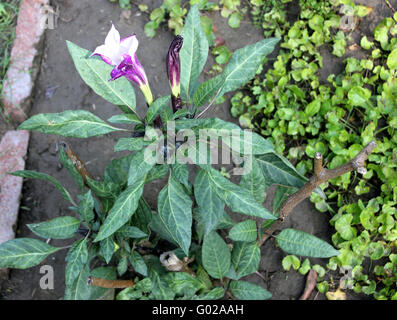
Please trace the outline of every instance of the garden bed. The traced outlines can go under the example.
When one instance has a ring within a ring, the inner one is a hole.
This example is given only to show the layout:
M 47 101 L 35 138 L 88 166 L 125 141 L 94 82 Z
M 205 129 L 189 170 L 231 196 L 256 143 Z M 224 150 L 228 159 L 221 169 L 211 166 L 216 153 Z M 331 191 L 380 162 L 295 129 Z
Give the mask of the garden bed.
M 148 39 L 144 33 L 144 26 L 149 17 L 133 6 L 130 17 L 116 5 L 107 0 L 93 1 L 88 0 L 74 1 L 51 1 L 54 8 L 58 7 L 60 15 L 56 29 L 46 31 L 44 53 L 39 76 L 35 87 L 33 105 L 30 115 L 80 109 L 87 110 L 106 120 L 120 111 L 116 107 L 106 102 L 83 83 L 74 67 L 65 42 L 69 40 L 83 47 L 93 50 L 107 33 L 111 20 L 115 23 L 123 36 L 136 33 L 140 42 L 139 57 L 151 82 L 151 87 L 157 96 L 167 94 L 169 89 L 165 69 L 165 56 L 173 35 L 165 28 L 160 28 L 153 39 Z M 123 134 L 111 134 L 101 137 L 82 140 L 68 139 L 60 140 L 59 137 L 32 132 L 28 153 L 26 169 L 47 173 L 60 181 L 73 195 L 79 192 L 72 179 L 60 165 L 58 155 L 58 146 L 61 141 L 66 141 L 87 165 L 88 169 L 95 178 L 100 176 L 113 154 L 113 146 Z M 1 284 L 0 299 L 62 299 L 64 291 L 65 250 L 56 253 L 47 259 L 39 266 L 26 270 L 11 270 L 10 279 Z M 57 217 L 74 214 L 68 209 L 68 204 L 53 186 L 44 181 L 28 180 L 24 184 L 17 231 L 17 237 L 36 237 L 26 226 L 26 224 L 44 221 Z M 281 262 L 285 254 L 275 247 L 274 241 L 270 240 L 261 249 L 262 257 L 259 272 L 262 276 L 252 275 L 245 278 L 271 291 L 274 299 L 298 299 L 304 289 L 306 277 L 295 271 L 284 272 Z M 294 213 L 284 222 L 283 227 L 292 227 L 312 234 L 329 242 L 334 229 L 329 224 L 330 215 L 318 212 L 310 201 L 306 200 L 294 209 Z M 218 35 L 224 37 L 228 46 L 232 51 L 263 38 L 262 31 L 253 27 L 248 17 L 243 20 L 239 29 L 232 29 L 227 26 L 226 20 L 220 17 L 218 13 L 209 13 L 210 17 L 217 28 Z M 55 283 L 54 290 L 41 290 L 39 284 L 41 277 L 40 266 L 46 264 L 54 267 Z M 385 16 L 389 8 L 382 4 L 371 13 L 371 23 L 362 22 L 360 29 L 364 34 Z M 157 195 L 166 182 L 162 181 L 145 188 L 144 196 L 152 208 L 157 208 Z M 215 116 L 224 120 L 238 122 L 230 116 L 230 102 L 215 106 L 206 116 Z M 324 54 L 325 74 L 342 68 L 329 54 Z M 146 104 L 141 93 L 137 92 L 137 111 L 142 114 Z M 71 244 L 73 240 L 52 240 L 51 244 L 57 246 L 66 246 Z M 265 205 L 268 209 L 272 208 L 272 187 L 268 191 Z M 158 7 L 162 1 L 148 1 L 149 8 Z M 326 259 L 311 259 L 312 263 L 326 264 Z M 349 293 L 348 298 L 368 298 Z M 291 7 L 291 17 L 295 16 L 297 8 Z M 204 69 L 211 70 L 211 60 Z M 316 299 L 325 299 L 325 295 L 319 294 Z M 277 56 L 277 51 L 270 58 Z M 315 290 L 311 298 L 317 294 Z M 242 219 L 236 215 L 236 220 Z

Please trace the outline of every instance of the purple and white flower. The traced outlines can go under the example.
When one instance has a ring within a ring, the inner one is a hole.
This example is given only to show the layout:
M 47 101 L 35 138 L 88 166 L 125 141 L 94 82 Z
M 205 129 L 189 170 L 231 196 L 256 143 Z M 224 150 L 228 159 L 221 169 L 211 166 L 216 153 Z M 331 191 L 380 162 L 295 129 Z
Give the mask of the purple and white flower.
M 154 101 L 148 83 L 147 77 L 144 69 L 138 59 L 136 53 L 139 43 L 135 34 L 122 39 L 120 38 L 120 34 L 113 24 L 112 25 L 111 29 L 105 39 L 105 43 L 94 50 L 92 56 L 97 55 L 101 57 L 103 61 L 115 67 L 114 68 L 111 73 L 111 77 L 110 82 L 124 76 L 129 80 L 137 84 L 140 88 L 145 96 L 146 100 L 149 105 Z

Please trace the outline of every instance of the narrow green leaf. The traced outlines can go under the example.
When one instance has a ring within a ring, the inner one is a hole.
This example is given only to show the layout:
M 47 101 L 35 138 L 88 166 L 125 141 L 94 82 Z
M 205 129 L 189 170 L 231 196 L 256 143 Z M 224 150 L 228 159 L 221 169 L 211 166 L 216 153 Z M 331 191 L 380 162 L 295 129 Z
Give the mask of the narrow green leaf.
M 114 152 L 124 151 L 128 150 L 129 151 L 138 151 L 142 150 L 145 144 L 144 139 L 142 138 L 120 138 L 114 147 Z
M 112 236 L 110 236 L 100 241 L 100 252 L 104 258 L 107 264 L 110 262 L 114 252 L 115 248 L 115 244 Z
M 194 94 L 193 99 L 194 104 L 196 107 L 200 107 L 204 105 L 206 103 L 220 91 L 225 80 L 223 74 L 221 74 L 204 82 L 200 84 Z
M 27 225 L 31 231 L 37 235 L 46 239 L 68 239 L 74 237 L 76 232 L 81 224 L 81 221 L 73 217 L 69 216 L 63 216 L 65 217 L 60 217 L 44 222 L 33 224 L 29 224 Z
M 117 272 L 119 276 L 122 276 L 127 271 L 128 267 L 128 258 L 126 256 L 122 256 L 117 266 Z
M 65 295 L 64 299 L 67 300 L 90 300 L 91 295 L 92 293 L 93 287 L 88 285 L 87 282 L 89 275 L 90 277 L 90 272 L 89 263 L 86 263 L 76 278 L 73 284 L 69 286 L 66 286 L 65 291 Z
M 167 229 L 169 234 L 171 235 L 175 242 L 179 244 L 183 251 L 188 255 L 191 239 L 192 215 L 192 202 L 189 196 L 185 192 L 181 184 L 174 178 L 173 174 L 170 174 L 168 183 L 161 191 L 158 198 L 158 206 L 159 218 Z
M 243 85 L 254 77 L 258 69 L 265 57 L 273 51 L 280 38 L 269 38 L 244 47 L 235 51 L 232 56 L 224 71 L 224 75 L 225 81 L 222 89 L 218 96 L 221 96 L 226 93 L 237 89 L 243 86 Z
M 327 258 L 339 255 L 339 251 L 334 248 L 326 242 L 312 235 L 302 231 L 291 229 L 284 229 L 280 234 L 276 236 L 276 240 L 281 249 L 288 253 L 302 256 L 306 256 L 316 258 Z
M 198 296 L 197 295 L 197 300 L 218 300 L 223 298 L 225 294 L 225 289 L 221 287 L 217 287 L 206 293 L 203 293 Z
M 146 264 L 143 258 L 138 252 L 134 250 L 131 254 L 129 258 L 129 260 L 131 264 L 134 269 L 134 271 L 146 277 L 148 274 L 148 269 Z
M 235 225 L 229 232 L 229 236 L 232 240 L 237 241 L 251 242 L 256 240 L 257 238 L 257 225 L 255 221 L 251 220 L 246 220 Z
M 165 107 L 169 105 L 169 100 L 170 102 L 171 97 L 169 94 L 168 96 L 164 96 L 157 99 L 150 105 L 147 111 L 145 120 L 147 124 L 151 124 L 162 111 Z
M 33 116 L 21 124 L 18 128 L 20 130 L 33 130 L 47 134 L 54 134 L 66 137 L 81 138 L 87 138 L 102 135 L 116 131 L 126 131 L 123 129 L 114 127 L 108 124 L 90 112 L 83 110 L 69 110 L 59 113 L 43 113 Z
M 130 167 L 128 175 L 128 185 L 132 184 L 137 180 L 144 179 L 146 175 L 155 165 L 155 160 L 152 156 L 150 151 L 146 148 L 135 153 L 131 160 Z
M 51 182 L 58 191 L 60 191 L 64 199 L 76 206 L 76 205 L 69 192 L 54 178 L 46 174 L 28 170 L 23 170 L 25 171 L 16 171 L 8 174 L 12 175 L 31 179 L 38 179 L 47 181 Z
M 92 220 L 94 220 L 95 217 L 94 212 L 94 199 L 92 196 L 91 190 L 90 189 L 87 193 L 78 196 L 79 201 L 78 206 L 78 211 L 79 215 L 83 218 L 86 223 L 90 224 Z
M 184 40 L 180 53 L 181 65 L 181 77 L 182 97 L 185 102 L 188 98 L 187 97 L 192 96 L 195 83 L 204 67 L 207 59 L 209 47 L 207 38 L 202 28 L 198 6 L 194 4 L 191 8 L 185 21 L 184 27 L 181 34 Z
M 17 238 L 0 244 L 0 268 L 4 268 L 25 269 L 35 266 L 39 264 L 49 255 L 59 250 L 61 248 L 56 248 L 36 239 L 24 238 Z
M 75 242 L 69 250 L 65 260 L 66 260 L 65 277 L 65 282 L 66 286 L 72 286 L 78 276 L 86 264 L 88 260 L 88 256 L 87 239 L 81 239 Z
M 249 282 L 243 281 L 239 280 L 241 281 L 233 281 L 231 282 L 229 287 L 232 293 L 237 299 L 242 300 L 266 300 L 271 298 L 272 294 L 265 289 L 257 285 L 253 284 Z
M 275 184 L 293 187 L 300 188 L 306 183 L 307 179 L 296 171 L 296 170 L 289 161 L 278 155 L 274 153 L 267 153 L 257 157 L 258 162 L 262 170 L 267 186 Z
M 120 124 L 142 124 L 142 122 L 138 117 L 136 114 L 131 114 L 125 114 L 115 115 L 108 119 L 107 121 L 111 123 Z
M 139 200 L 143 192 L 144 182 L 144 177 L 140 180 L 136 180 L 124 191 L 120 194 L 112 208 L 108 214 L 97 236 L 94 241 L 97 242 L 102 240 L 110 236 L 124 225 L 131 217 L 135 212 L 137 208 Z
M 249 215 L 272 220 L 276 219 L 272 214 L 254 199 L 251 195 L 249 191 L 229 181 L 229 180 L 222 176 L 220 172 L 212 168 L 210 170 L 206 171 L 208 175 L 211 187 L 215 189 L 218 197 L 222 199 L 233 211 Z
M 165 164 L 157 164 L 147 173 L 145 182 L 146 184 L 156 180 L 161 179 L 165 177 L 169 171 L 169 165 Z
M 232 252 L 231 259 L 232 259 L 232 263 L 237 274 L 237 279 L 253 273 L 257 271 L 259 267 L 260 260 L 261 258 L 260 249 L 256 242 L 249 243 L 247 242 L 235 242 Z
M 237 153 L 247 155 L 258 155 L 270 152 L 274 152 L 274 148 L 272 144 L 261 136 L 254 132 L 243 130 L 236 124 L 217 118 L 205 118 L 203 119 L 198 119 L 183 121 L 177 121 L 175 124 L 176 128 L 183 129 L 183 124 L 187 125 L 186 129 L 191 129 L 199 136 L 200 133 L 203 137 L 205 132 L 203 129 L 207 129 L 207 135 L 211 138 L 217 137 L 222 138 L 222 143 L 224 144 Z
M 227 245 L 221 237 L 214 231 L 204 237 L 202 249 L 202 259 L 203 265 L 206 270 L 210 276 L 214 278 L 219 279 L 223 278 L 229 270 L 231 262 L 231 254 L 229 249 Z
M 140 239 L 141 238 L 146 238 L 148 235 L 144 232 L 138 228 L 134 226 L 124 226 L 118 230 L 117 233 L 119 235 L 123 237 L 130 238 Z
M 263 203 L 265 199 L 266 182 L 263 173 L 259 164 L 255 157 L 251 157 L 251 161 L 249 160 L 245 163 L 244 167 L 247 172 L 242 176 L 239 185 L 244 188 L 247 189 L 254 198 L 258 203 Z
M 211 186 L 209 176 L 207 172 L 200 168 L 195 177 L 194 190 L 195 198 L 201 214 L 203 219 L 200 220 L 203 222 L 204 228 L 204 234 L 207 235 L 215 228 L 224 212 L 225 203 L 218 197 L 215 190 Z

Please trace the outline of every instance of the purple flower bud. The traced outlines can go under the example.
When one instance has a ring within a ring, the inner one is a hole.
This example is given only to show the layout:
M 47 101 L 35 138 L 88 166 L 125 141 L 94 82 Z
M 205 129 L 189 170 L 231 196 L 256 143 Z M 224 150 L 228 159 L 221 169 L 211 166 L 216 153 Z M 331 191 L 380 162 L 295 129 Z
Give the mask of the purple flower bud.
M 166 59 L 167 74 L 169 81 L 173 99 L 172 98 L 174 112 L 182 107 L 182 104 L 180 98 L 180 60 L 179 53 L 182 47 L 183 43 L 183 38 L 178 35 L 174 39 L 170 45 Z

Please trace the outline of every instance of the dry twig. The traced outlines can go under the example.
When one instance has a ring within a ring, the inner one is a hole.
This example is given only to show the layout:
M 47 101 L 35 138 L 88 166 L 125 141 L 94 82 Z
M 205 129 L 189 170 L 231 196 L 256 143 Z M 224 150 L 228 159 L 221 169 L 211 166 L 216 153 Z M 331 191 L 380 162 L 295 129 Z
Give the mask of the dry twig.
M 309 299 L 310 296 L 315 287 L 316 287 L 317 279 L 318 274 L 317 273 L 315 270 L 311 269 L 308 274 L 304 291 L 302 295 L 299 299 L 300 300 L 305 300 Z
M 318 186 L 327 181 L 352 171 L 356 171 L 361 174 L 365 174 L 367 172 L 365 168 L 365 163 L 370 153 L 376 148 L 376 142 L 372 141 L 362 150 L 359 153 L 354 159 L 345 164 L 333 169 L 327 169 L 323 167 L 323 156 L 319 153 L 315 153 L 314 166 L 314 174 L 304 186 L 295 193 L 288 197 L 279 210 L 279 218 L 263 235 L 258 244 L 260 246 L 278 229 L 281 224 L 298 204 L 310 196 L 311 194 Z

